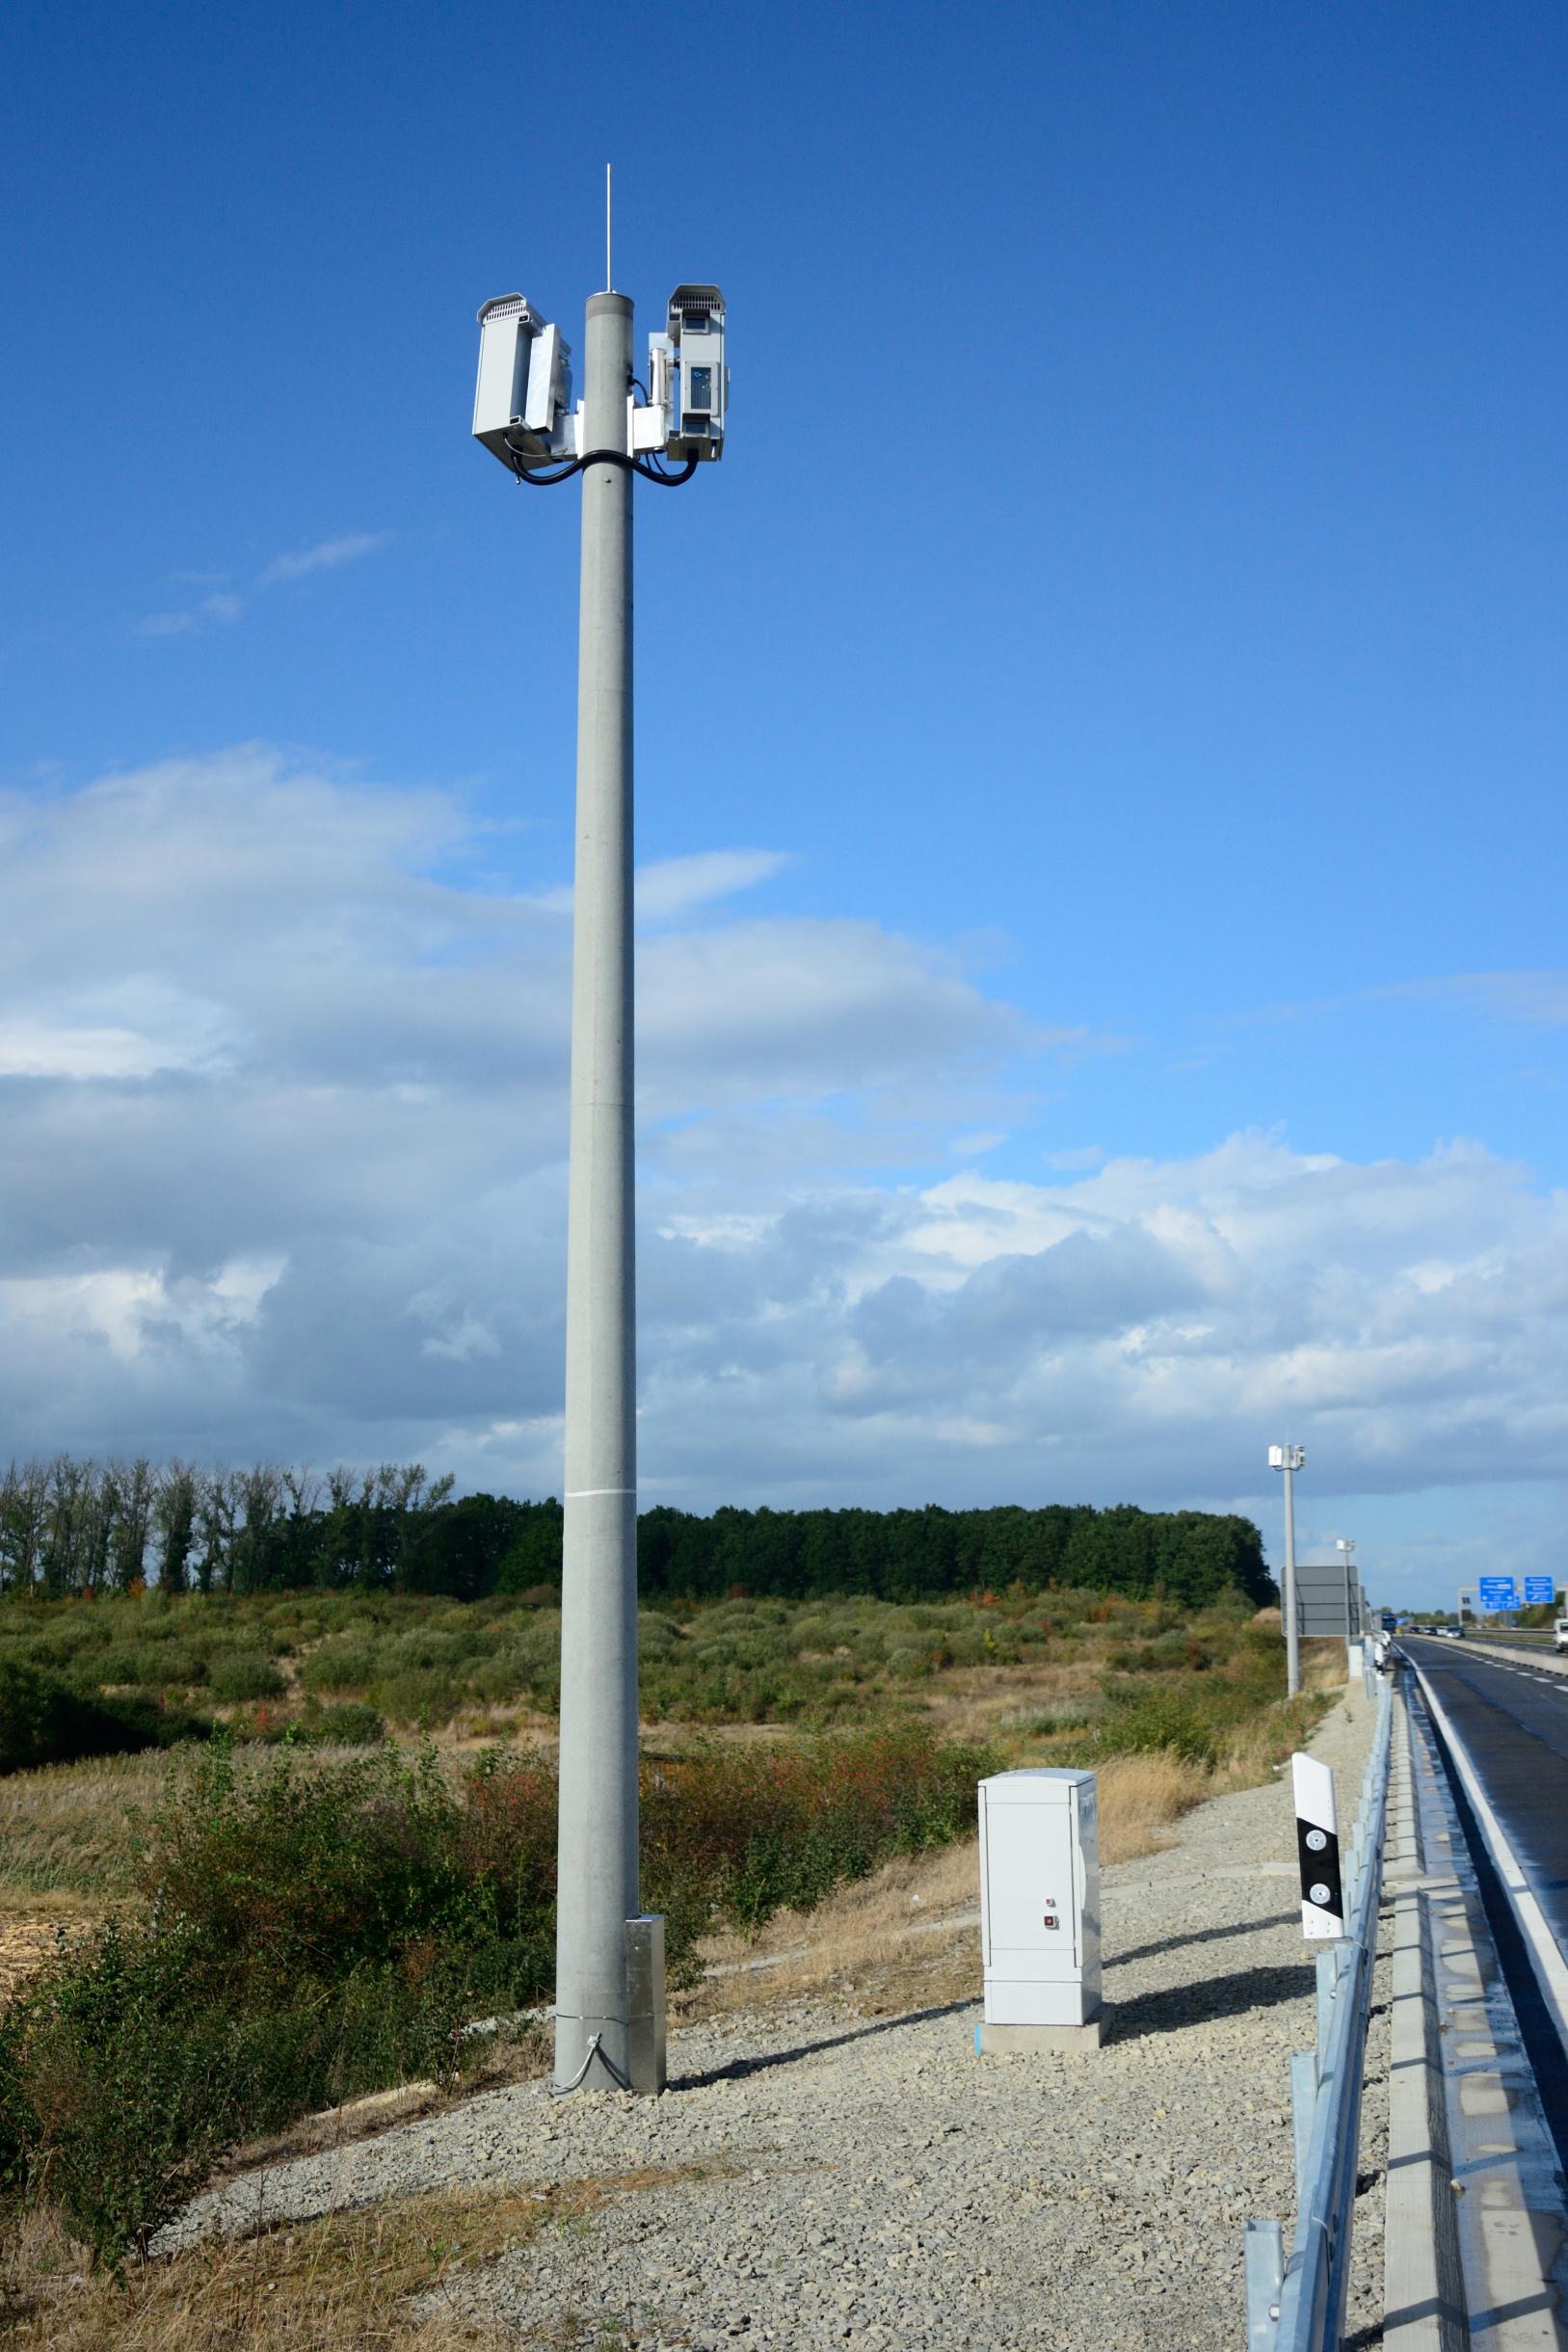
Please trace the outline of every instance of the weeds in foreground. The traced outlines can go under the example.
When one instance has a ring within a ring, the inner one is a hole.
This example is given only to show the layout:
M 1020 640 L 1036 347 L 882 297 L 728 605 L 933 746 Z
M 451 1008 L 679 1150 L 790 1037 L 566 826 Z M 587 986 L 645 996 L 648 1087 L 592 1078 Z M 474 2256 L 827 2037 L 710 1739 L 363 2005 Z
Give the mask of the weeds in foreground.
M 712 2167 L 691 2166 L 593 2178 L 544 2189 L 466 2189 L 386 2201 L 367 2210 L 336 2213 L 239 2241 L 205 2245 L 125 2274 L 81 2277 L 82 2254 L 48 2212 L 27 2216 L 0 2248 L 0 2325 L 10 2352 L 498 2352 L 516 2339 L 465 2310 L 461 2288 L 465 2274 L 524 2248 L 548 2226 L 585 2226 L 607 2200 L 711 2176 Z
M 417 2076 L 447 2084 L 484 2061 L 486 2039 L 462 2030 L 476 2015 L 507 2015 L 547 1994 L 553 1958 L 556 1791 L 553 1770 L 542 1760 L 493 1752 L 455 1787 L 429 1752 L 412 1766 L 390 1752 L 332 1763 L 288 1750 L 247 1771 L 222 1744 L 178 1773 L 141 1832 L 150 1907 L 107 1927 L 36 1974 L 0 2020 L 0 2182 L 17 2203 L 51 2200 L 98 2258 L 115 2265 L 181 2207 L 224 2147 L 277 2129 L 297 2114 Z M 719 1919 L 753 1929 L 784 1903 L 809 1904 L 894 1853 L 915 1854 L 962 1833 L 971 1817 L 973 1782 L 995 1758 L 906 1726 L 784 1750 L 712 1751 L 645 1767 L 645 1900 L 665 1911 L 673 1971 L 691 1970 L 697 1938 Z

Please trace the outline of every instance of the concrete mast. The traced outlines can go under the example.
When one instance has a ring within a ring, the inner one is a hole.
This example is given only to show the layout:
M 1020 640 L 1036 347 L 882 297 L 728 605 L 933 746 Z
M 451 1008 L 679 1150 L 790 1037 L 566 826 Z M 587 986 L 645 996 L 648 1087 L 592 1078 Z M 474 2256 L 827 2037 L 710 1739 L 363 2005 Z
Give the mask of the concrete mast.
M 638 1870 L 632 877 L 632 494 L 627 412 L 632 371 L 632 301 L 607 290 L 587 302 L 583 430 L 583 466 L 566 1360 L 565 1494 L 555 2075 L 558 2087 L 626 2085 L 636 2070 L 628 2033 L 627 1924 L 639 1911 Z

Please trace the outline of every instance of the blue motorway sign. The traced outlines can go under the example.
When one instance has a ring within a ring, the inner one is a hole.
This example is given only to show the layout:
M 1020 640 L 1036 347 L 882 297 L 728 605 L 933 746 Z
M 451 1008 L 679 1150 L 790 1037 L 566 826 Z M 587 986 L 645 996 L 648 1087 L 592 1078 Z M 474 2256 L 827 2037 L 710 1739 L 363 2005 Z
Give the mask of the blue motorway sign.
M 1526 1577 L 1525 1582 L 1525 1601 L 1527 1606 L 1539 1604 L 1552 1605 L 1555 1597 L 1555 1578 L 1550 1577 Z
M 1520 1606 L 1517 1583 L 1512 1577 L 1482 1577 L 1477 1580 L 1480 1607 L 1483 1612 L 1490 1613 L 1511 1610 Z

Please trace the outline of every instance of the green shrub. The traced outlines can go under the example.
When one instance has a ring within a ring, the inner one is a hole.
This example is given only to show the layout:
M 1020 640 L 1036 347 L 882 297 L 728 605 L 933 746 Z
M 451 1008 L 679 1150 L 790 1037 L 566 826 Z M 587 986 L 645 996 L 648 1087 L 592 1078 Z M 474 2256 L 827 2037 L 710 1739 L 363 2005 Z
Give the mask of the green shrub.
M 281 1697 L 286 1687 L 283 1677 L 269 1658 L 259 1651 L 233 1650 L 214 1660 L 210 1674 L 210 1688 L 213 1698 L 222 1701 L 241 1701 Z
M 424 1729 L 435 1729 L 448 1723 L 463 1703 L 465 1695 L 462 1683 L 448 1670 L 441 1669 L 423 1670 L 415 1669 L 387 1677 L 377 1675 L 368 1686 L 368 1697 L 391 1720 Z
M 141 1697 L 91 1697 L 58 1678 L 13 1660 L 0 1660 L 0 1773 L 170 1746 L 181 1739 L 205 1737 L 210 1727 L 202 1719 Z
M 1276 1633 L 1250 1625 L 1223 1632 L 1214 1620 L 1219 1613 L 1209 1613 L 1184 1632 L 1164 1634 L 1149 1646 L 1172 1661 L 1158 1684 L 1107 1677 L 1103 1685 L 1105 1706 L 1093 1734 L 1102 1751 L 1133 1751 L 1168 1748 L 1197 1763 L 1212 1765 L 1220 1761 L 1234 1733 L 1286 1695 L 1283 1646 Z M 1171 1670 L 1179 1656 L 1183 1670 Z
M 334 1636 L 303 1660 L 300 1671 L 301 1682 L 307 1691 L 332 1691 L 363 1689 L 377 1669 L 377 1650 L 369 1642 L 355 1636 Z
M 1116 1693 L 1095 1734 L 1103 1748 L 1117 1752 L 1138 1752 L 1169 1749 L 1191 1761 L 1211 1766 L 1217 1762 L 1226 1724 L 1193 1697 L 1177 1691 L 1161 1691 L 1129 1698 Z
M 348 1701 L 324 1707 L 308 1706 L 299 1724 L 299 1733 L 309 1743 L 352 1746 L 374 1746 L 386 1738 L 385 1724 L 374 1707 L 362 1702 Z
M 98 1651 L 85 1646 L 76 1650 L 76 1670 L 89 1670 L 99 1686 L 138 1686 L 156 1689 L 185 1688 L 206 1679 L 207 1665 L 199 1650 L 167 1641 L 142 1640 L 130 1643 L 116 1643 Z
M 183 1919 L 167 1932 L 111 1922 L 90 1951 L 36 1979 L 0 2021 L 0 2158 L 24 2195 L 45 2186 L 72 2230 L 101 2258 L 115 2265 L 181 2208 L 224 2145 L 278 2126 L 305 2107 L 340 2099 L 411 2071 L 449 2077 L 456 2070 L 464 1987 L 451 1966 L 426 1966 L 415 1976 L 394 1964 L 362 1963 L 336 1983 L 299 1978 L 282 1997 L 261 1998 L 225 1967 L 208 1930 Z

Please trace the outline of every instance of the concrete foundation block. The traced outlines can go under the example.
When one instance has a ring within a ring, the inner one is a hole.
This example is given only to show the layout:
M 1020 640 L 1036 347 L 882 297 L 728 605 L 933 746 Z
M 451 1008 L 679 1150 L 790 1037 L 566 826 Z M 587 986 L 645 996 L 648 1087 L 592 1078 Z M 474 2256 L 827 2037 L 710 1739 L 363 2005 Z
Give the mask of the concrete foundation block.
M 1089 2020 L 1078 2024 L 1012 2024 L 980 2022 L 975 2028 L 975 2052 L 982 2055 L 1085 2054 L 1100 2049 L 1112 2013 L 1103 2005 Z

